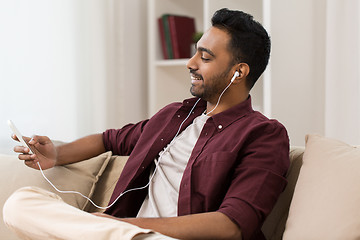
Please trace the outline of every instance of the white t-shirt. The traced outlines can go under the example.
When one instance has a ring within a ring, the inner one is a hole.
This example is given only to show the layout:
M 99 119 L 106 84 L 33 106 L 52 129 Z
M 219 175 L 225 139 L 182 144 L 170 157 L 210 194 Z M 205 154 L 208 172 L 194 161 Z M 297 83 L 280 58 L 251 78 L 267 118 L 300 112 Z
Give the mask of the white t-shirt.
M 209 116 L 203 114 L 194 119 L 193 123 L 190 125 L 180 134 L 159 154 L 159 158 L 154 160 L 156 165 L 158 163 L 155 175 L 149 185 L 148 194 L 143 203 L 138 213 L 137 217 L 172 217 L 177 216 L 178 199 L 180 183 L 185 169 L 194 147 L 199 137 L 205 123 Z M 152 176 L 153 172 L 152 170 L 150 177 Z

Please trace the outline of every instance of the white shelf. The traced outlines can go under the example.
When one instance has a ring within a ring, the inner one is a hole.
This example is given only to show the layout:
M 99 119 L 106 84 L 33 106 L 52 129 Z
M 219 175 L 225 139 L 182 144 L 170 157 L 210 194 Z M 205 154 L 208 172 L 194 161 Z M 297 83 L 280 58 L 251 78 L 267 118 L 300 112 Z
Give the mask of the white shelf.
M 159 60 L 155 61 L 155 66 L 160 67 L 164 67 L 181 66 L 186 66 L 186 65 L 189 60 L 190 59 L 172 59 L 170 60 Z

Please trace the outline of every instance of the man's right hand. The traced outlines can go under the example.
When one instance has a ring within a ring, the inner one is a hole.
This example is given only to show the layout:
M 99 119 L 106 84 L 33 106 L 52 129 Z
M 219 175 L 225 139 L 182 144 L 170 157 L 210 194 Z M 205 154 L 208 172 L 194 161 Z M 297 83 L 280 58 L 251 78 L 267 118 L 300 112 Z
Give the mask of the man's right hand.
M 45 136 L 33 136 L 32 138 L 24 137 L 24 139 L 30 147 L 33 154 L 29 154 L 31 150 L 27 147 L 19 146 L 14 147 L 14 152 L 20 153 L 18 157 L 21 161 L 22 159 L 26 165 L 30 167 L 35 169 L 39 169 L 38 162 L 40 163 L 42 169 L 47 169 L 51 168 L 56 165 L 57 157 L 57 152 L 55 146 L 49 138 Z M 17 141 L 18 141 L 17 137 L 13 134 L 12 138 Z

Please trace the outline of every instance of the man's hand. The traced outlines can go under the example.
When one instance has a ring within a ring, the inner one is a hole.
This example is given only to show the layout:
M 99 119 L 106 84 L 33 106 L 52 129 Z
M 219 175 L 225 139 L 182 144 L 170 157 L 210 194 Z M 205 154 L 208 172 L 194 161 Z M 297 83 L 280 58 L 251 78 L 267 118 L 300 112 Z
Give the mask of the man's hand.
M 29 154 L 31 150 L 27 147 L 19 146 L 14 147 L 14 152 L 20 153 L 18 157 L 19 159 L 24 161 L 26 165 L 30 167 L 35 169 L 39 169 L 38 162 L 41 164 L 42 169 L 46 169 L 51 168 L 56 165 L 57 154 L 55 146 L 49 138 L 45 136 L 33 136 L 32 138 L 24 137 L 24 139 L 30 147 L 33 154 Z M 17 141 L 19 141 L 15 135 L 12 135 L 12 138 Z

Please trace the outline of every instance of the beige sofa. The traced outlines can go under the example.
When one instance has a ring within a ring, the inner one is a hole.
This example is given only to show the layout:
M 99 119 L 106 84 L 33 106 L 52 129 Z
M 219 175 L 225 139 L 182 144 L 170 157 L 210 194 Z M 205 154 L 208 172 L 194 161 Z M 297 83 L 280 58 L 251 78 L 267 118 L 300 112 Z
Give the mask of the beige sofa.
M 291 166 L 287 175 L 288 184 L 263 226 L 263 230 L 268 240 L 286 239 L 291 240 L 299 239 L 304 240 L 312 239 L 316 240 L 331 239 L 360 239 L 360 220 L 359 216 L 360 196 L 359 190 L 360 176 L 360 149 L 348 145 L 339 141 L 310 134 L 306 139 L 306 147 L 292 147 L 290 152 Z M 78 163 L 54 168 L 45 171 L 46 176 L 61 190 L 77 190 L 90 197 L 97 205 L 106 206 L 108 202 L 119 175 L 128 157 L 112 156 L 110 151 L 94 158 Z M 27 167 L 13 155 L 0 155 L 0 179 L 1 185 L 0 204 L 1 208 L 8 196 L 19 187 L 32 185 L 37 186 L 56 192 L 42 176 L 40 172 Z M 70 204 L 86 211 L 98 211 L 88 201 L 77 195 L 71 194 L 59 194 Z M 17 239 L 4 225 L 1 220 L 0 229 L 0 239 L 12 240 Z

